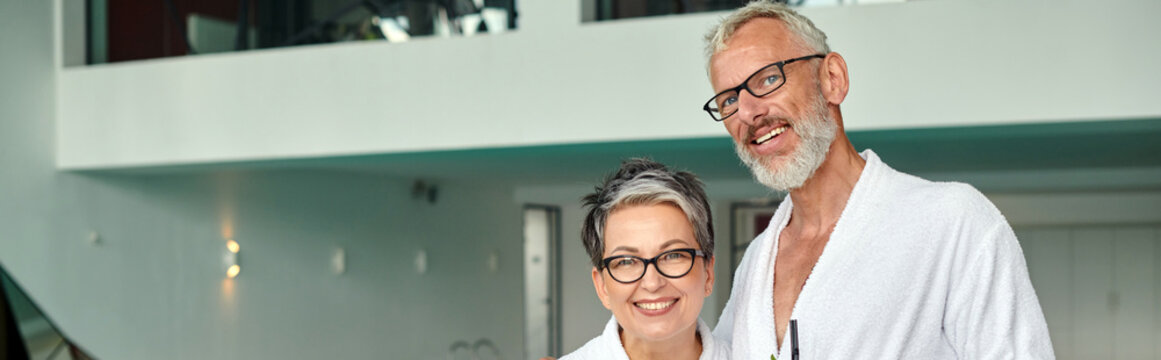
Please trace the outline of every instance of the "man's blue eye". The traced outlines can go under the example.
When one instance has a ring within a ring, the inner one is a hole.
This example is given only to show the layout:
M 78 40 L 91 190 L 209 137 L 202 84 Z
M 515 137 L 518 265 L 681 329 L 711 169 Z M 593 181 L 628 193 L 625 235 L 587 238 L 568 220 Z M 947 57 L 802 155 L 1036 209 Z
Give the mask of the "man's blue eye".
M 737 96 L 732 96 L 723 101 L 722 106 L 723 107 L 725 107 L 733 104 L 737 102 L 738 98 Z
M 777 75 L 773 75 L 766 77 L 764 80 L 763 85 L 768 86 L 774 85 L 775 84 L 779 81 L 780 77 Z

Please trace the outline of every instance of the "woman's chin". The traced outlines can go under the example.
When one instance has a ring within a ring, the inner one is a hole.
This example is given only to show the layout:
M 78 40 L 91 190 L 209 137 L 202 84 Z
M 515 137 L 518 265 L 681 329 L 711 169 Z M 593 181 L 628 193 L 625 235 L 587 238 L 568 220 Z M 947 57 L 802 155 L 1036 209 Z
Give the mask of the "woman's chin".
M 639 314 L 634 314 L 634 319 L 632 324 L 626 327 L 622 322 L 622 327 L 627 335 L 641 341 L 654 342 L 666 341 L 682 335 L 686 330 L 696 327 L 696 317 L 690 320 L 682 321 L 676 317 L 666 319 L 655 316 L 647 316 Z M 675 315 L 678 311 L 675 308 L 671 313 Z

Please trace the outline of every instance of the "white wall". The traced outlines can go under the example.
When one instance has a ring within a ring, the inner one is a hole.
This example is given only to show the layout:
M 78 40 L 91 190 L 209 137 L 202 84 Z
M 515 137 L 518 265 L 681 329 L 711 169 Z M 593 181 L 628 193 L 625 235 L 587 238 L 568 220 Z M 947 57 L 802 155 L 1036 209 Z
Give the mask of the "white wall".
M 704 75 L 701 35 L 720 14 L 701 14 L 581 24 L 576 1 L 521 1 L 520 30 L 503 35 L 448 39 L 422 39 L 402 44 L 377 42 L 291 48 L 61 69 L 58 78 L 58 166 L 68 169 L 108 168 L 415 151 L 603 141 L 724 136 L 719 125 L 707 120 L 698 108 L 710 92 Z M 1161 46 L 1148 35 L 1161 33 L 1160 2 L 1121 0 L 1100 3 L 1038 0 L 994 1 L 946 0 L 803 10 L 831 37 L 833 48 L 847 57 L 853 85 L 844 110 L 850 130 L 1139 118 L 1160 116 Z
M 1058 359 L 1114 358 L 1119 359 L 1155 359 L 1161 356 L 1161 192 L 1154 190 L 1089 191 L 1075 193 L 994 193 L 988 195 L 1015 228 L 1026 258 L 1030 276 L 1043 309 Z
M 22 278 L 51 285 L 39 298 L 63 329 L 102 358 L 155 358 L 179 354 L 185 358 L 380 358 L 388 354 L 410 359 L 442 358 L 453 341 L 489 338 L 507 355 L 521 353 L 522 304 L 520 210 L 508 189 L 446 182 L 435 205 L 410 197 L 411 183 L 401 179 L 354 174 L 290 171 L 135 177 L 98 175 L 72 177 L 78 199 L 64 198 L 74 206 L 69 217 L 54 219 L 53 223 L 82 228 L 42 240 L 54 253 L 44 261 L 55 264 L 47 276 Z M 240 242 L 242 273 L 235 280 L 225 280 L 220 258 L 226 236 Z M 347 272 L 338 276 L 331 273 L 329 262 L 333 249 L 343 247 L 347 255 Z M 415 254 L 422 249 L 428 253 L 428 273 L 420 275 L 414 269 Z M 486 272 L 486 254 L 497 250 L 503 263 L 497 273 Z M 103 244 L 94 248 L 82 241 L 84 227 L 100 232 Z M 490 311 L 478 312 L 483 303 Z
M 521 209 L 509 186 L 482 184 L 468 179 L 440 181 L 440 197 L 435 205 L 411 198 L 411 178 L 315 170 L 247 170 L 140 175 L 59 172 L 55 167 L 53 13 L 51 1 L 2 1 L 0 9 L 0 105 L 0 239 L 0 261 L 61 330 L 100 359 L 444 358 L 452 341 L 490 338 L 508 359 L 522 353 Z M 225 281 L 220 259 L 226 235 L 240 241 L 242 273 L 233 281 Z M 347 251 L 347 272 L 338 277 L 327 266 L 332 249 L 341 246 Z M 421 276 L 411 270 L 415 252 L 422 248 L 428 251 L 430 272 Z M 485 271 L 485 258 L 474 254 L 498 251 L 501 261 L 498 273 Z M 87 244 L 90 230 L 101 234 L 99 247 Z
M 1046 193 L 991 194 L 989 197 L 997 207 L 1003 210 L 1010 223 L 1023 227 L 1040 227 L 1121 224 L 1161 224 L 1161 192 L 1154 190 L 1146 190 L 1105 192 L 1092 190 L 1078 193 Z
M 1128 225 L 1060 226 L 1023 228 L 1016 231 L 1025 252 L 1031 278 L 1044 312 L 1057 356 L 1060 360 L 1103 358 L 1128 359 L 1156 359 L 1161 356 L 1161 250 L 1161 225 Z

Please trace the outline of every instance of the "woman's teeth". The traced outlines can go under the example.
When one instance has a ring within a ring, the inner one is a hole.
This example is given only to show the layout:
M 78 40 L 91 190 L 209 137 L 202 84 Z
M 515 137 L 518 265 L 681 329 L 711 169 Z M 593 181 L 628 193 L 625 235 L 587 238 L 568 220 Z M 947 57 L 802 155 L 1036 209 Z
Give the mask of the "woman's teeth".
M 764 143 L 778 135 L 784 132 L 789 126 L 782 126 L 772 130 L 766 134 L 759 138 L 753 141 L 753 143 L 759 145 Z
M 664 302 L 644 303 L 640 302 L 634 303 L 637 307 L 648 310 L 659 310 L 667 308 L 673 305 L 677 300 L 675 299 L 670 301 Z

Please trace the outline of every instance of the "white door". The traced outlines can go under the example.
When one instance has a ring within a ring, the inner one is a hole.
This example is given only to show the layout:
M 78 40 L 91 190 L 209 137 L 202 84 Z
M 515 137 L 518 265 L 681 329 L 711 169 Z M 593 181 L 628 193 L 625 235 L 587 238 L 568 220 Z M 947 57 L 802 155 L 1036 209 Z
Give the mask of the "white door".
M 525 359 L 539 359 L 545 356 L 560 356 L 559 267 L 560 209 L 550 206 L 529 205 L 524 208 L 524 237 L 525 311 Z

